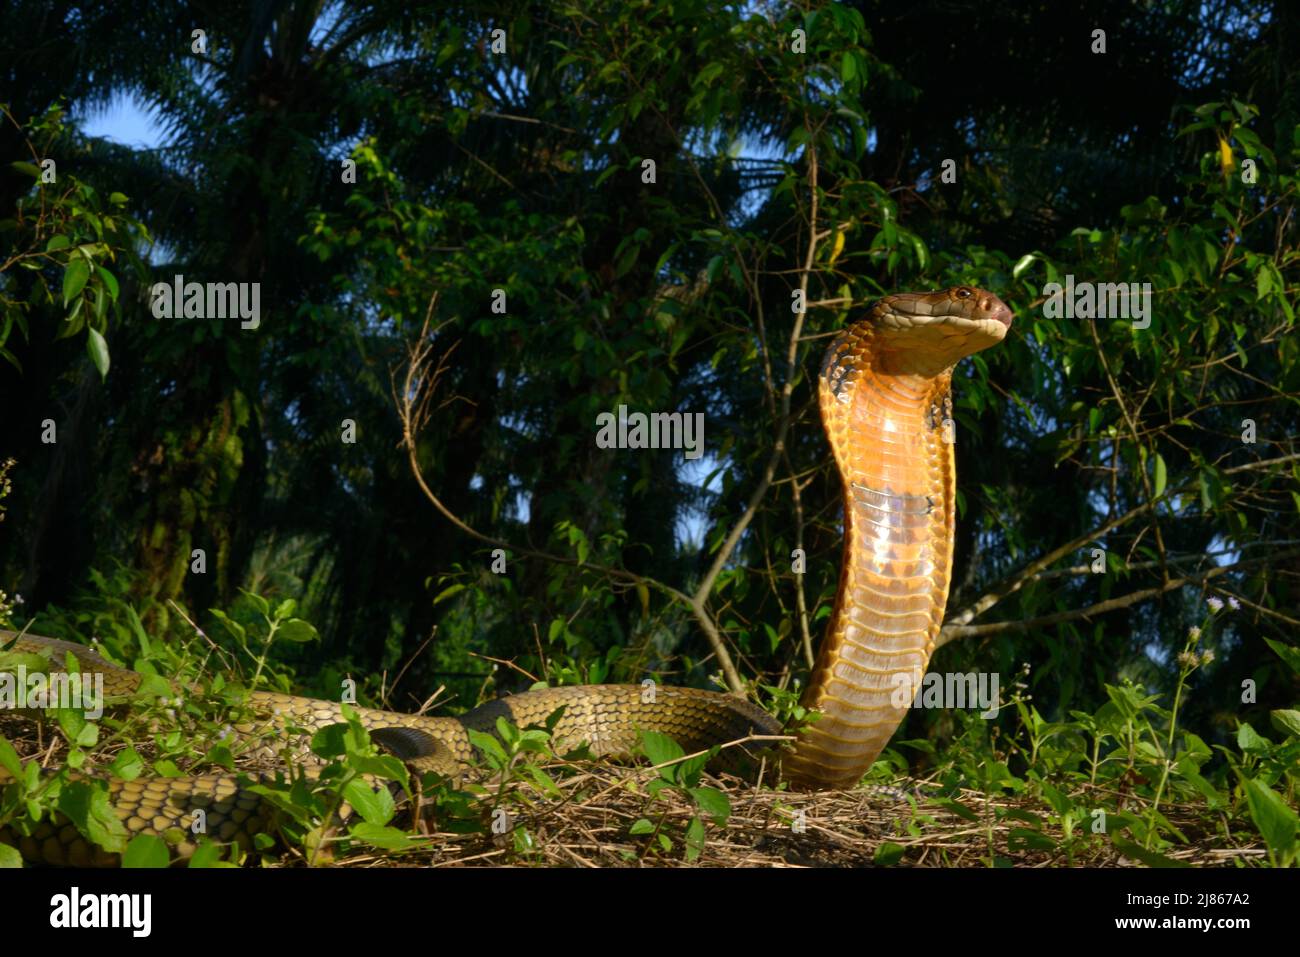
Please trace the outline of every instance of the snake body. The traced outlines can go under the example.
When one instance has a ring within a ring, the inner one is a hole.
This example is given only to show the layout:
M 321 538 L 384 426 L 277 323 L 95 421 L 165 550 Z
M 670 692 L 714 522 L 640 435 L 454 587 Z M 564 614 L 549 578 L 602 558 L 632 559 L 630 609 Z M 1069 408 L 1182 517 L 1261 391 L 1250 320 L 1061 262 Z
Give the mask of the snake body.
M 820 717 L 801 731 L 781 770 L 793 788 L 851 788 L 874 761 L 901 721 L 930 658 L 943 618 L 952 566 L 955 466 L 950 392 L 952 368 L 961 358 L 1002 341 L 1013 314 L 993 293 L 961 285 L 937 292 L 899 294 L 883 298 L 833 340 L 821 369 L 819 391 L 822 420 L 844 486 L 844 543 L 840 581 L 830 623 L 802 703 Z M 404 757 L 417 757 L 425 768 L 451 771 L 475 756 L 469 730 L 491 732 L 500 716 L 521 727 L 542 723 L 562 705 L 565 711 L 553 730 L 557 741 L 588 744 L 595 755 L 623 756 L 634 752 L 641 729 L 671 734 L 689 752 L 748 736 L 780 734 L 780 725 L 767 713 L 737 696 L 687 688 L 591 685 L 536 690 L 491 701 L 458 718 L 419 716 L 357 707 L 360 721 Z M 196 809 L 204 809 L 207 835 L 247 846 L 252 835 L 268 828 L 272 812 L 233 774 L 202 774 L 179 778 L 150 777 L 108 781 L 110 803 L 129 834 L 167 835 L 183 856 L 192 850 L 190 827 Z M 0 646 L 47 656 L 54 671 L 70 651 L 83 671 L 103 674 L 107 696 L 132 695 L 142 679 L 134 672 L 119 668 L 84 646 L 51 638 L 0 632 Z M 116 857 L 90 845 L 71 824 L 47 821 L 29 835 L 1 835 L 30 860 L 76 865 L 113 863 Z M 314 730 L 343 720 L 338 703 L 256 690 L 247 699 L 263 727 Z
M 844 539 L 840 581 L 834 610 L 802 705 L 823 716 L 800 735 L 793 754 L 785 759 L 784 770 L 792 785 L 808 788 L 850 788 L 873 763 L 901 721 L 926 668 L 943 620 L 951 574 L 955 515 L 955 433 L 951 410 L 951 368 L 963 357 L 1001 341 L 1013 314 L 994 294 L 970 287 L 955 287 L 941 292 L 897 294 L 874 303 L 865 319 L 848 327 L 829 348 L 820 374 L 819 397 L 823 425 L 836 460 L 844 488 Z

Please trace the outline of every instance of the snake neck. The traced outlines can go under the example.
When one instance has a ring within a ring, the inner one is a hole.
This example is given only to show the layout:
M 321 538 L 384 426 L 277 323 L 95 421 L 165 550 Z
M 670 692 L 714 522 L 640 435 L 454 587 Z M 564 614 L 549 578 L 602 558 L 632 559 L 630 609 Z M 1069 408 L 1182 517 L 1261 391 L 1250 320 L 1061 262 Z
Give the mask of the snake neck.
M 785 759 L 785 775 L 794 787 L 851 788 L 879 755 L 902 720 L 928 664 L 942 622 L 951 572 L 955 473 L 950 404 L 951 362 L 936 370 L 933 361 L 916 360 L 894 346 L 893 338 L 863 322 L 846 330 L 828 352 L 819 381 L 821 414 L 844 486 L 844 540 L 840 580 L 835 605 L 802 705 L 821 715 L 800 734 L 793 753 Z

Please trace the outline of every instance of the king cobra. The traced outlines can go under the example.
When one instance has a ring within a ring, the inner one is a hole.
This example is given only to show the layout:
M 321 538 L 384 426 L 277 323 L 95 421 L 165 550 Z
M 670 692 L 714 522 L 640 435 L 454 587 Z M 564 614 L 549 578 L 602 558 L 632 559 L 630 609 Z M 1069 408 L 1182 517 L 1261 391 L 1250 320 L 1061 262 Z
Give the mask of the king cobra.
M 950 378 L 957 361 L 1003 340 L 1013 313 L 998 297 L 980 288 L 959 286 L 936 292 L 895 294 L 878 300 L 831 343 L 818 377 L 821 418 L 844 489 L 844 529 L 841 571 L 833 613 L 802 703 L 814 714 L 779 765 L 790 787 L 807 790 L 852 788 L 872 764 L 905 716 L 911 693 L 899 704 L 899 687 L 915 689 L 929 662 L 943 619 L 953 563 L 955 470 Z M 647 697 L 641 686 L 593 685 L 536 690 L 491 701 L 458 718 L 417 716 L 366 708 L 355 709 L 362 723 L 387 747 L 421 768 L 452 772 L 476 757 L 469 730 L 492 732 L 500 716 L 522 727 L 541 723 L 563 706 L 553 731 L 556 741 L 585 742 L 594 755 L 630 756 L 643 730 L 669 734 L 690 752 L 756 735 L 779 735 L 782 727 L 768 713 L 735 695 L 668 686 Z M 108 780 L 109 801 L 129 836 L 149 834 L 168 838 L 181 858 L 193 852 L 193 813 L 201 808 L 209 837 L 250 847 L 252 835 L 271 827 L 272 811 L 246 786 L 260 775 L 219 774 Z M 140 674 L 113 665 L 89 648 L 56 639 L 0 631 L 0 649 L 41 654 L 57 672 L 70 652 L 83 672 L 104 674 L 105 694 L 129 696 L 140 686 Z M 46 820 L 26 834 L 0 833 L 29 860 L 76 865 L 117 863 L 117 856 L 91 845 L 65 820 Z M 235 728 L 242 733 L 291 728 L 312 731 L 343 720 L 338 703 L 255 690 L 246 697 L 258 723 Z M 0 785 L 12 779 L 0 765 Z

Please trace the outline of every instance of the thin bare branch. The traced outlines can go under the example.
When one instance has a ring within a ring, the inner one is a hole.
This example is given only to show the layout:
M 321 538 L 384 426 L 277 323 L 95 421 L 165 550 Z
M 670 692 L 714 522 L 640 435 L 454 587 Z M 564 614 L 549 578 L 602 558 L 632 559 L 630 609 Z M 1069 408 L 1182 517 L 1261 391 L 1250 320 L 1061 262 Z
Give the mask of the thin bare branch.
M 1090 542 L 1152 509 L 1161 502 L 1175 495 L 1185 493 L 1192 488 L 1192 483 L 1186 483 L 1176 488 L 1167 489 L 1162 495 L 1149 500 L 1044 554 L 995 586 L 974 602 L 947 618 L 935 646 L 940 647 L 955 638 L 978 633 L 966 630 L 973 619 L 1018 590 L 1046 568 Z M 1300 452 L 1271 459 L 1257 461 L 1225 469 L 1224 474 L 1229 475 L 1300 460 Z
M 432 323 L 439 294 L 434 293 L 431 297 L 419 338 L 410 347 L 406 370 L 400 390 L 393 376 L 392 393 L 402 427 L 402 443 L 406 449 L 410 468 L 420 490 L 440 514 L 462 532 L 480 541 L 515 554 L 574 567 L 652 589 L 691 609 L 721 667 L 729 688 L 735 694 L 744 695 L 745 687 L 716 626 L 702 602 L 663 582 L 625 570 L 524 547 L 483 533 L 472 527 L 445 505 L 428 484 L 418 461 L 418 439 L 428 421 L 437 383 L 446 370 L 445 361 L 450 349 L 440 355 L 432 370 L 433 336 L 437 330 Z
M 1214 568 L 1203 573 L 1168 580 L 1159 585 L 1100 602 L 1084 608 L 1064 611 L 1029 619 L 994 622 L 976 625 L 944 626 L 944 633 L 949 641 L 954 638 L 983 636 L 1002 633 L 1025 631 L 1080 619 L 1086 619 L 1130 606 L 1187 585 L 1200 584 L 1245 566 L 1300 556 L 1299 549 L 1262 558 L 1248 560 Z

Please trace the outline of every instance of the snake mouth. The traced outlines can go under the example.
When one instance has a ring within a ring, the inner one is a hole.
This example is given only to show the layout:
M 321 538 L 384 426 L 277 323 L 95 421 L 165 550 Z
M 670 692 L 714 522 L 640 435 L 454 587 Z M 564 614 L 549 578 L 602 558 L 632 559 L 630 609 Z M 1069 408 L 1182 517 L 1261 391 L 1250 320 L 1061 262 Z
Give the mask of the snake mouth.
M 1005 320 L 999 316 L 984 318 L 969 318 L 957 315 L 921 315 L 906 311 L 897 311 L 887 306 L 877 311 L 874 317 L 880 325 L 893 330 L 902 331 L 914 329 L 945 327 L 959 333 L 974 333 L 989 338 L 995 342 L 1003 339 L 1010 326 L 1010 310 Z

